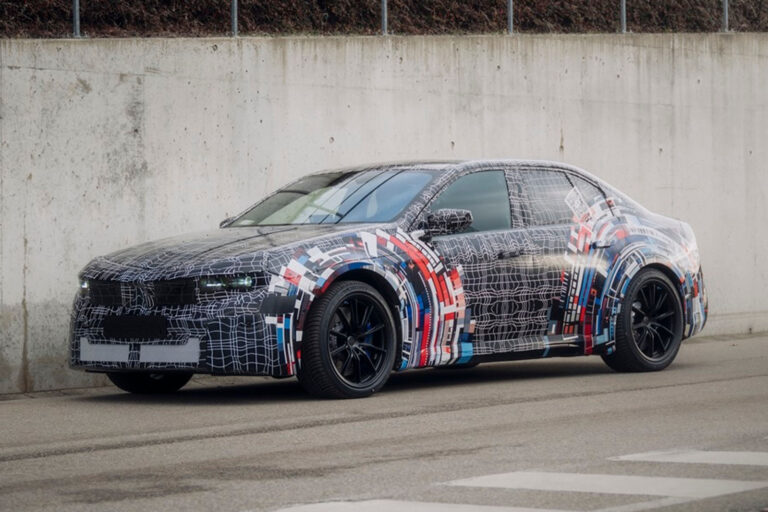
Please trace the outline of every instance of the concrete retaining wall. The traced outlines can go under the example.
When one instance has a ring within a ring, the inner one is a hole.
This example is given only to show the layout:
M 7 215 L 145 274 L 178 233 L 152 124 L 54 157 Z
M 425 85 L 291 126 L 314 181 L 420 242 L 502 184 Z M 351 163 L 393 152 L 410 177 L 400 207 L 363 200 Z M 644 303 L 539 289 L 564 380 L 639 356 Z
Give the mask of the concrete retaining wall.
M 78 270 L 94 256 L 152 238 L 211 228 L 283 182 L 316 169 L 368 162 L 416 158 L 515 157 L 556 159 L 582 166 L 614 184 L 654 210 L 690 221 L 698 236 L 710 292 L 711 318 L 705 333 L 736 333 L 768 329 L 766 254 L 768 250 L 768 34 L 701 34 L 693 35 L 638 35 L 264 38 L 222 39 L 0 40 L 0 212 L 0 393 L 89 385 L 100 379 L 66 369 L 66 345 L 69 309 Z

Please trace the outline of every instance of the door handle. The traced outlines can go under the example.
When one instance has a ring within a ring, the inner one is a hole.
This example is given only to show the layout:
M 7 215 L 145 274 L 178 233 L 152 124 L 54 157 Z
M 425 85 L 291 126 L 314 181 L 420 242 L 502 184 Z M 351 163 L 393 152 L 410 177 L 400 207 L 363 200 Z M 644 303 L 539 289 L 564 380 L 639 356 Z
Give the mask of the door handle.
M 517 257 L 521 255 L 522 254 L 522 250 L 518 249 L 514 249 L 512 250 L 505 250 L 499 251 L 498 255 L 498 259 L 507 259 Z
M 609 248 L 612 246 L 612 242 L 606 241 L 596 241 L 591 244 L 592 249 L 604 249 Z

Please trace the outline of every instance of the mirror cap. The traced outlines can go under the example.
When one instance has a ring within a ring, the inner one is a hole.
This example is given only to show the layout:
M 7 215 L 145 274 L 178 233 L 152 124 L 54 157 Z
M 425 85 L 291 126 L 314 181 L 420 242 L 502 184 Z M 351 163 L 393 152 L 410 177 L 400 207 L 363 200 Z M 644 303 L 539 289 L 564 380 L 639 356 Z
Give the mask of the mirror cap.
M 462 209 L 439 209 L 427 215 L 427 228 L 431 236 L 438 236 L 459 233 L 466 230 L 471 225 L 473 220 L 471 211 Z

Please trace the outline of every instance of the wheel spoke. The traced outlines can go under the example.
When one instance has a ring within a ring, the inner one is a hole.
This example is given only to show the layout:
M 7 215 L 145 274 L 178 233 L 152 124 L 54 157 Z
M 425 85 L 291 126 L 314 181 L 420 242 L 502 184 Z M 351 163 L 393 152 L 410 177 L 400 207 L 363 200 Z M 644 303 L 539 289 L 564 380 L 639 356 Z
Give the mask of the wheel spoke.
M 654 309 L 654 313 L 660 312 L 662 308 L 665 302 L 666 302 L 667 296 L 666 292 L 662 291 L 659 295 L 655 303 Z
M 359 316 L 358 313 L 359 301 L 353 298 L 349 299 L 350 319 L 349 317 L 350 323 L 350 332 L 353 332 L 355 327 L 358 325 L 358 320 Z
M 646 354 L 650 357 L 654 357 L 653 356 L 656 350 L 656 334 L 654 330 L 649 327 L 647 327 L 647 331 L 650 342 L 650 351 Z
M 649 298 L 648 309 L 651 313 L 655 313 L 656 295 L 656 287 L 655 283 L 651 283 L 649 287 L 649 291 L 648 298 Z
M 376 367 L 371 358 L 364 350 L 359 349 L 359 354 L 364 356 L 366 361 L 367 361 L 371 368 L 374 372 L 376 371 Z
M 342 366 L 340 370 L 340 375 L 344 376 L 345 373 L 350 361 L 353 359 L 352 351 L 349 351 L 348 354 L 347 358 Z
M 330 329 L 330 334 L 339 338 L 345 339 L 347 335 L 336 329 Z
M 659 328 L 664 330 L 670 334 L 672 336 L 674 336 L 674 332 L 671 329 L 661 323 L 655 322 L 652 324 L 654 327 L 654 329 Z
M 366 348 L 371 350 L 375 350 L 384 353 L 386 352 L 386 350 L 382 348 L 369 343 L 359 343 L 358 346 Z
M 362 338 L 365 338 L 383 329 L 384 328 L 384 324 L 376 324 L 370 328 L 361 335 Z
M 644 353 L 645 353 L 647 349 L 646 349 L 648 341 L 648 337 L 647 328 L 643 328 L 639 339 L 637 342 L 637 346 L 640 351 Z
M 359 326 L 362 330 L 366 328 L 369 321 L 374 308 L 372 304 L 368 304 L 363 312 L 363 315 L 360 321 Z
M 348 349 L 348 345 L 344 344 L 332 350 L 330 353 L 331 356 L 334 356 L 344 350 Z
M 668 311 L 664 313 L 662 313 L 660 314 L 655 317 L 656 322 L 657 321 L 665 319 L 674 315 L 674 312 L 672 311 Z
M 632 306 L 632 310 L 636 313 L 643 316 L 646 316 L 645 313 L 642 308 L 637 305 L 635 304 L 637 303 L 633 303 Z
M 649 327 L 650 329 L 658 340 L 662 350 L 664 351 L 661 355 L 666 352 L 667 349 L 669 345 L 669 340 L 666 340 L 666 344 L 664 338 L 665 337 L 662 337 L 660 333 L 653 327 Z
M 642 309 L 645 311 L 649 311 L 650 302 L 647 295 L 647 291 L 645 287 L 644 287 L 639 290 L 640 297 L 640 301 L 642 305 Z
M 340 307 L 337 311 L 337 315 L 338 315 L 343 325 L 345 330 L 348 332 L 352 332 L 352 327 L 351 320 L 341 308 Z M 351 304 L 350 306 L 350 311 L 351 309 Z
M 357 383 L 360 383 L 362 380 L 361 360 L 358 354 L 355 354 L 355 366 L 357 379 L 356 380 Z

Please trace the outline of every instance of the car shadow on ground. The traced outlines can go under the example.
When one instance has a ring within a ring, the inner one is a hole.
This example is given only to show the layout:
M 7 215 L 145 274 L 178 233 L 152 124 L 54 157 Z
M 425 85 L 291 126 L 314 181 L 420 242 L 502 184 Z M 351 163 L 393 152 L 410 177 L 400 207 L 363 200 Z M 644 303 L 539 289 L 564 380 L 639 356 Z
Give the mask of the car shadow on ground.
M 598 358 L 581 359 L 539 360 L 492 363 L 483 364 L 473 368 L 463 369 L 426 369 L 393 374 L 382 392 L 398 392 L 413 389 L 484 383 L 506 381 L 510 383 L 526 380 L 571 378 L 572 377 L 615 373 Z
M 440 387 L 478 385 L 503 381 L 511 384 L 522 381 L 545 379 L 566 379 L 581 376 L 614 374 L 599 358 L 580 358 L 576 359 L 547 360 L 489 363 L 466 369 L 424 369 L 393 373 L 385 387 L 377 393 L 384 394 L 401 393 Z M 173 404 L 182 405 L 229 405 L 263 403 L 294 403 L 320 400 L 307 394 L 295 378 L 279 379 L 244 377 L 205 377 L 193 380 L 191 384 L 176 393 L 152 395 L 136 395 L 123 392 L 114 387 L 101 389 L 99 393 L 77 397 L 77 399 L 92 402 Z

